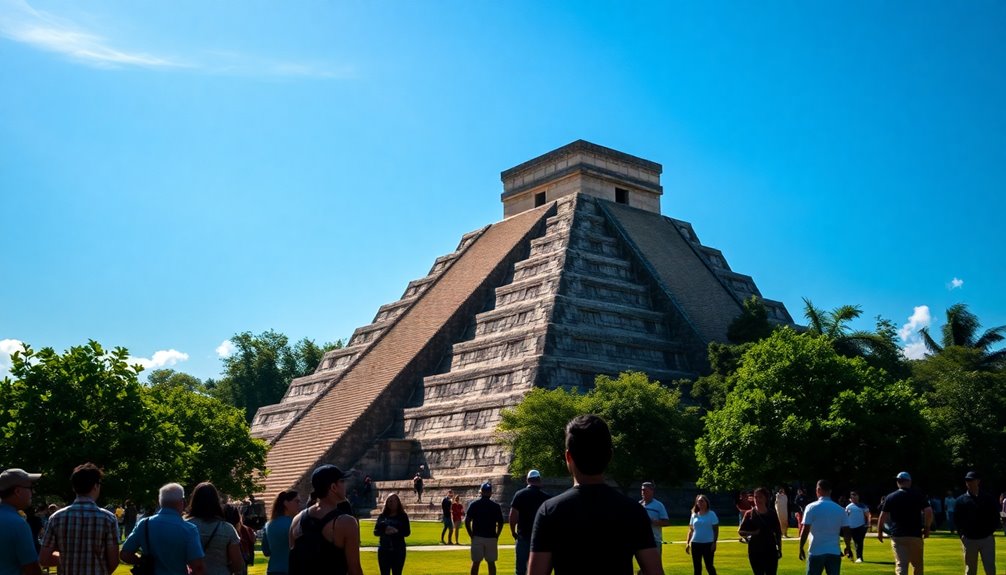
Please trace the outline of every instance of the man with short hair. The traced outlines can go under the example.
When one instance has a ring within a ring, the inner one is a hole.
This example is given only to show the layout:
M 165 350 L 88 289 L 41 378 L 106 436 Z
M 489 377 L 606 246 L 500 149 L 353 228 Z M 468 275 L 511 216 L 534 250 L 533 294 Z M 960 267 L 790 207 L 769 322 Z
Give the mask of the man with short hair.
M 99 507 L 96 502 L 99 496 L 104 472 L 92 463 L 88 462 L 76 467 L 69 478 L 76 497 L 72 504 L 59 510 L 50 517 L 43 536 L 40 563 L 46 567 L 58 566 L 60 575 L 110 575 L 119 565 L 119 534 L 117 517 L 113 513 Z
M 289 575 L 313 575 L 325 569 L 335 569 L 336 565 L 343 564 L 348 575 L 363 575 L 360 560 L 360 537 L 358 520 L 352 514 L 343 512 L 343 504 L 346 500 L 348 474 L 333 464 L 324 464 L 314 470 L 311 477 L 312 497 L 317 501 L 294 518 L 289 529 L 289 541 L 291 549 Z M 298 540 L 301 536 L 310 537 L 320 531 L 325 543 L 314 557 L 298 558 Z
M 604 473 L 613 455 L 611 433 L 605 421 L 596 415 L 581 415 L 570 421 L 566 428 L 565 462 L 575 482 L 573 487 L 543 503 L 537 513 L 532 533 L 529 571 L 530 575 L 547 575 L 554 570 L 556 575 L 579 575 L 585 573 L 603 573 L 607 575 L 632 575 L 634 555 L 643 575 L 664 575 L 646 511 L 635 501 L 619 493 L 605 482 Z
M 0 575 L 41 575 L 41 568 L 38 562 L 38 555 L 30 528 L 25 520 L 17 512 L 31 506 L 34 485 L 41 478 L 41 474 L 29 473 L 17 468 L 11 468 L 0 473 Z
M 486 482 L 481 485 L 480 492 L 481 498 L 470 503 L 466 513 L 465 528 L 471 540 L 471 575 L 478 575 L 481 562 L 483 558 L 487 563 L 489 575 L 496 575 L 495 563 L 498 558 L 498 539 L 504 525 L 502 510 L 499 504 L 491 500 L 492 490 L 492 483 Z
M 453 490 L 449 489 L 441 502 L 442 512 L 442 519 L 443 527 L 441 535 L 441 544 L 452 544 L 453 524 L 451 511 L 451 507 L 453 502 Z M 444 537 L 446 533 L 447 537 L 447 541 L 445 542 Z
M 923 575 L 924 569 L 923 563 L 924 553 L 923 540 L 929 536 L 932 519 L 932 510 L 928 499 L 922 494 L 912 489 L 912 479 L 909 473 L 902 471 L 895 477 L 899 489 L 885 497 L 878 520 L 878 541 L 883 541 L 885 523 L 890 523 L 890 533 L 895 559 L 895 574 L 900 575 L 908 575 L 910 564 L 915 575 Z
M 654 498 L 655 490 L 655 485 L 648 481 L 641 484 L 641 494 L 642 498 L 639 502 L 647 512 L 655 542 L 656 548 L 659 555 L 662 555 L 662 528 L 666 526 L 670 525 L 669 517 L 665 507 L 662 503 Z
M 526 476 L 526 487 L 518 491 L 514 496 L 511 503 L 508 517 L 510 529 L 515 541 L 516 568 L 515 575 L 526 575 L 530 551 L 530 544 L 534 521 L 537 512 L 540 507 L 551 496 L 540 489 L 542 481 L 539 470 L 531 469 Z
M 967 492 L 956 499 L 956 518 L 964 555 L 965 575 L 978 575 L 977 567 L 979 555 L 986 575 L 995 575 L 995 543 L 994 534 L 1000 524 L 999 507 L 993 495 L 980 489 L 980 476 L 974 471 L 969 471 L 965 477 Z
M 842 554 L 838 542 L 840 536 L 845 540 L 845 554 L 851 557 L 851 536 L 848 517 L 844 509 L 831 499 L 831 485 L 829 481 L 821 479 L 816 483 L 817 500 L 807 505 L 804 510 L 803 521 L 800 530 L 799 557 L 801 561 L 807 559 L 807 575 L 820 575 L 823 571 L 830 575 L 840 574 Z M 809 560 L 805 548 L 807 538 L 813 536 L 809 551 Z
M 143 555 L 151 555 L 154 559 L 154 575 L 184 575 L 187 571 L 193 575 L 201 575 L 205 572 L 204 553 L 198 529 L 195 525 L 184 520 L 181 515 L 185 505 L 184 487 L 176 483 L 170 483 L 161 487 L 159 491 L 160 510 L 155 515 L 148 515 L 139 521 L 127 538 L 120 551 L 120 559 L 127 564 L 134 565 L 141 561 L 136 551 L 142 551 Z

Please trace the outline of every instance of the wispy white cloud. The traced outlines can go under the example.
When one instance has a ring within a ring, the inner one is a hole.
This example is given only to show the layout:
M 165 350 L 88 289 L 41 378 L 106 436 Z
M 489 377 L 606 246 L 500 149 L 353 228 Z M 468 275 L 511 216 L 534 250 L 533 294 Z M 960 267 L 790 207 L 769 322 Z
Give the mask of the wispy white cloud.
M 181 62 L 166 57 L 153 55 L 142 51 L 113 46 L 113 42 L 102 36 L 83 29 L 79 25 L 46 12 L 35 9 L 23 0 L 3 0 L 0 4 L 0 35 L 14 41 L 30 45 L 36 48 L 65 55 L 76 61 L 93 66 L 107 68 L 130 67 L 159 68 L 184 66 Z
M 929 327 L 932 319 L 930 309 L 927 305 L 914 306 L 913 313 L 899 331 L 899 337 L 905 344 L 902 350 L 903 355 L 910 359 L 920 359 L 926 355 L 928 351 L 919 334 L 918 331 L 923 328 Z
M 233 343 L 229 340 L 224 340 L 215 350 L 219 358 L 224 358 L 229 357 L 236 349 Z
M 948 285 L 948 289 L 952 290 L 954 289 L 961 288 L 964 284 L 964 280 L 954 277 Z
M 0 380 L 6 377 L 10 374 L 11 362 L 11 355 L 18 351 L 23 351 L 23 342 L 15 339 L 2 339 L 0 342 Z
M 130 365 L 139 364 L 146 370 L 164 368 L 173 366 L 180 362 L 189 360 L 189 354 L 172 349 L 168 350 L 162 350 L 155 352 L 151 358 L 136 357 L 130 356 L 128 362 Z
M 122 43 L 55 14 L 35 9 L 24 0 L 0 0 L 0 36 L 42 50 L 64 55 L 73 61 L 94 67 L 110 69 L 134 68 L 157 69 L 183 69 L 211 75 L 238 76 L 270 78 L 348 78 L 354 74 L 350 67 L 333 65 L 325 62 L 287 61 L 259 57 L 232 51 L 203 51 L 200 55 L 183 58 L 155 54 L 133 47 L 124 47 Z

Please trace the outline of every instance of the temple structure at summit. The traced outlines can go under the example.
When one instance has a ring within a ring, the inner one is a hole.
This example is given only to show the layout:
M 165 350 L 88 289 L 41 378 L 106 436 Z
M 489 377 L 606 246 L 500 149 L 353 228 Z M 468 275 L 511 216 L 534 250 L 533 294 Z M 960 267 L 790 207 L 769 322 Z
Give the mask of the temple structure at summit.
M 328 352 L 314 374 L 294 380 L 280 403 L 259 409 L 253 421 L 252 434 L 270 441 L 264 497 L 267 502 L 280 490 L 294 488 L 309 492 L 310 472 L 324 461 L 372 475 L 380 490 L 411 490 L 411 476 L 422 465 L 427 472 L 426 486 L 472 494 L 484 480 L 508 484 L 511 453 L 493 437 L 502 409 L 516 405 L 533 387 L 590 389 L 596 376 L 637 369 L 662 382 L 693 377 L 707 370 L 706 344 L 726 340 L 727 327 L 740 312 L 742 301 L 752 295 L 762 298 L 772 322 L 790 324 L 793 320 L 781 302 L 763 298 L 751 277 L 731 270 L 720 250 L 701 244 L 691 224 L 661 214 L 660 164 L 580 140 L 502 172 L 503 220 L 463 235 L 455 250 L 435 260 L 427 275 L 408 284 L 400 300 L 379 307 L 371 324 L 357 328 L 346 347 Z

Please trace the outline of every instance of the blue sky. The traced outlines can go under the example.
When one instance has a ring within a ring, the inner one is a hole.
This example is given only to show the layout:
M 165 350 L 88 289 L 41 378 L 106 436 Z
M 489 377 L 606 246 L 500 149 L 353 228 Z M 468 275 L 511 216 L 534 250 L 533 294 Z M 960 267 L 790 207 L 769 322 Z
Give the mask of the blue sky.
M 663 163 L 663 213 L 692 222 L 702 242 L 721 249 L 734 270 L 753 275 L 765 297 L 782 300 L 798 318 L 805 295 L 821 308 L 860 303 L 869 328 L 878 313 L 904 326 L 909 354 L 920 352 L 913 328 L 939 320 L 948 305 L 966 301 L 987 327 L 1006 324 L 1002 228 L 1006 211 L 1006 4 L 999 2 L 672 3 L 536 2 L 83 2 L 0 0 L 0 235 L 4 256 L 0 276 L 0 374 L 18 341 L 61 349 L 95 339 L 107 346 L 124 345 L 139 361 L 211 378 L 219 373 L 221 344 L 235 332 L 273 330 L 322 342 L 347 337 L 455 245 L 462 234 L 501 219 L 499 171 L 580 138 Z

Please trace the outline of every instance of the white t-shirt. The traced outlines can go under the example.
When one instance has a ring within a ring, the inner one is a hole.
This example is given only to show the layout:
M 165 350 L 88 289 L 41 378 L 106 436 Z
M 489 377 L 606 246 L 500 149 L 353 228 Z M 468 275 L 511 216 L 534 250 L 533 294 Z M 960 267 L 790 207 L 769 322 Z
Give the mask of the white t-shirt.
M 780 519 L 784 519 L 788 518 L 788 496 L 783 492 L 781 493 L 777 493 L 774 505 L 777 515 Z
M 864 526 L 866 523 L 866 515 L 868 508 L 864 505 L 858 505 L 854 503 L 849 503 L 845 509 L 846 513 L 848 516 L 849 527 L 853 529 Z
M 715 536 L 713 526 L 718 525 L 718 518 L 715 512 L 710 509 L 704 514 L 692 513 L 690 520 L 690 525 L 693 529 L 692 543 L 711 543 L 715 541 Z
M 841 528 L 849 526 L 849 518 L 844 509 L 829 498 L 822 497 L 805 508 L 802 522 L 810 528 L 811 542 L 808 552 L 811 555 L 841 555 L 839 540 Z

